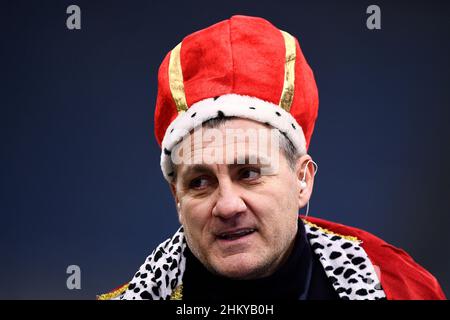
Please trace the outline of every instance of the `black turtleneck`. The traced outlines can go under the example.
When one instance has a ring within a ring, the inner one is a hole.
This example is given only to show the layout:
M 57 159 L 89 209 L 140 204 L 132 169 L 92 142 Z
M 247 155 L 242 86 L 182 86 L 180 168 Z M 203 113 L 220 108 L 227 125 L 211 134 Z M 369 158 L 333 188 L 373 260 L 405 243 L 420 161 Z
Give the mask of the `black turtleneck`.
M 274 273 L 267 277 L 251 280 L 235 280 L 210 273 L 192 253 L 187 247 L 186 252 L 186 269 L 183 278 L 183 300 L 211 301 L 215 302 L 231 300 L 326 300 L 339 299 L 338 295 L 333 288 L 324 271 L 318 259 L 314 254 L 307 239 L 304 224 L 299 218 L 298 230 L 293 249 L 286 262 Z

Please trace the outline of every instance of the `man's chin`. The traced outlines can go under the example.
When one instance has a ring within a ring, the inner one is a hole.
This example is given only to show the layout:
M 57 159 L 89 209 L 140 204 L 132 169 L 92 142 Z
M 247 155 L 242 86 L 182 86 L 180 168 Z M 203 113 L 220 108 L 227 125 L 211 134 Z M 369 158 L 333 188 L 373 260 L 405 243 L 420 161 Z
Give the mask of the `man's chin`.
M 244 254 L 239 254 L 232 257 L 228 257 L 222 261 L 217 263 L 215 269 L 218 274 L 225 277 L 238 280 L 248 280 L 263 277 L 265 276 L 265 272 L 268 269 L 264 267 L 260 263 L 242 256 Z

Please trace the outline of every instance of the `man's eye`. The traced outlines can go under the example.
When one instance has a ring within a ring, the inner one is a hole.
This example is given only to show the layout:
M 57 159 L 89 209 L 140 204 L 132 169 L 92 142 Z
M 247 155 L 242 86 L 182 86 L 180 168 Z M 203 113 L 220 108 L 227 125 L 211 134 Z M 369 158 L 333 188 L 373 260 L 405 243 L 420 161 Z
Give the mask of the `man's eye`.
M 254 180 L 259 178 L 260 176 L 260 169 L 256 168 L 246 168 L 240 171 L 240 178 L 246 180 Z
M 203 177 L 199 177 L 192 180 L 191 181 L 189 184 L 189 188 L 192 189 L 202 189 L 208 186 L 208 181 L 207 177 L 201 176 Z

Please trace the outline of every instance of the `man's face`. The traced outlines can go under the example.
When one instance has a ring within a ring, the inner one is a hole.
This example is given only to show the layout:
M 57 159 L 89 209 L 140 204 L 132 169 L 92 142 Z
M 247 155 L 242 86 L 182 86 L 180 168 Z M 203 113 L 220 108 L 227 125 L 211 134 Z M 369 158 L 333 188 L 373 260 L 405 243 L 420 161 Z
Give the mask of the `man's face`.
M 259 163 L 253 164 L 237 164 L 238 153 L 234 153 L 235 162 L 231 164 L 229 160 L 196 164 L 178 164 L 177 169 L 177 179 L 172 188 L 175 195 L 180 204 L 179 211 L 179 220 L 184 227 L 187 243 L 192 252 L 211 272 L 235 279 L 248 279 L 264 277 L 272 274 L 290 253 L 297 230 L 300 189 L 295 171 L 291 169 L 283 153 L 277 146 L 277 150 L 265 154 L 265 158 L 279 157 L 276 170 L 263 170 L 267 167 Z M 229 150 L 245 150 L 245 157 L 260 156 L 260 150 L 250 141 L 228 141 L 224 138 L 220 141 L 188 141 L 189 147 L 196 154 L 219 154 L 228 159 Z M 266 126 L 250 120 L 242 119 L 232 119 L 215 129 L 203 129 L 203 135 L 208 136 L 208 130 L 220 131 L 225 136 L 227 129 L 256 130 L 272 131 Z

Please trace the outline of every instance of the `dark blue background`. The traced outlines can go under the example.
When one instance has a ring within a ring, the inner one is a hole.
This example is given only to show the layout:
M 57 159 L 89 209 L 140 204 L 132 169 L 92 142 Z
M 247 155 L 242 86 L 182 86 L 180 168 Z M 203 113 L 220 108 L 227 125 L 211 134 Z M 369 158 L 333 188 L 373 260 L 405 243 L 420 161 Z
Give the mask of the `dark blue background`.
M 90 299 L 129 280 L 151 250 L 176 229 L 178 224 L 172 198 L 159 168 L 159 148 L 154 139 L 152 122 L 156 91 L 157 70 L 164 56 L 186 35 L 236 14 L 261 16 L 298 37 L 304 53 L 315 72 L 320 94 L 319 116 L 309 153 L 320 165 L 310 211 L 312 215 L 363 228 L 404 249 L 439 279 L 446 293 L 450 295 L 449 220 L 449 151 L 450 5 L 444 1 L 401 2 L 397 1 L 271 1 L 176 2 L 169 1 L 2 1 L 1 6 L 1 84 L 1 166 L 0 298 L 27 298 Z M 382 30 L 372 32 L 366 28 L 366 6 L 376 3 L 382 8 Z M 82 12 L 82 30 L 73 32 L 66 28 L 66 7 L 71 4 L 80 5 Z M 72 264 L 80 265 L 82 272 L 81 290 L 67 290 L 66 285 L 66 267 Z

